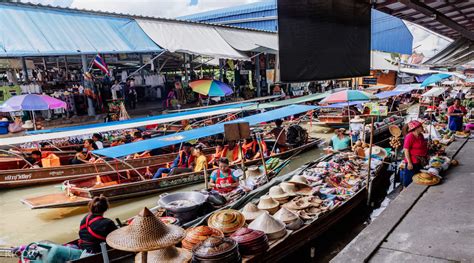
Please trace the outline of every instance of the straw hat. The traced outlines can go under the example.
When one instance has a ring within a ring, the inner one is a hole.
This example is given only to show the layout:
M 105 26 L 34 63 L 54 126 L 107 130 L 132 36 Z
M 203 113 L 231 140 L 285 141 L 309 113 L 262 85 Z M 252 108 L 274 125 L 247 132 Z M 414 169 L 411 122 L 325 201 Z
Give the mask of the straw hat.
M 253 166 L 248 167 L 247 172 L 246 171 L 247 176 L 252 177 L 259 177 L 263 175 L 264 175 L 264 171 L 258 166 L 255 165 Z
M 296 198 L 283 205 L 282 207 L 284 207 L 290 210 L 300 210 L 308 208 L 312 206 L 311 203 L 304 199 L 300 198 Z
M 286 223 L 286 228 L 290 230 L 297 230 L 301 228 L 304 224 L 304 222 L 298 215 L 298 218 L 292 222 L 291 222 L 287 224 Z
M 282 221 L 283 223 L 288 224 L 294 221 L 299 218 L 298 215 L 284 207 L 281 208 L 275 213 L 273 217 L 278 220 Z
M 363 119 L 358 115 L 357 115 L 352 119 L 349 121 L 352 123 L 365 123 L 365 120 Z
M 253 220 L 260 215 L 265 212 L 264 210 L 260 210 L 256 205 L 250 202 L 246 204 L 242 210 L 242 213 L 247 221 L 251 221 Z
M 435 112 L 435 110 L 431 108 L 429 108 L 424 111 L 427 113 L 431 113 Z
M 188 228 L 186 231 L 186 236 L 182 241 L 182 247 L 191 251 L 193 247 L 203 241 L 212 236 L 224 237 L 224 234 L 218 229 L 206 226 L 198 226 L 196 227 Z
M 227 210 L 222 210 L 214 212 L 208 219 L 208 225 L 221 231 L 226 235 L 230 234 L 234 232 L 245 224 L 245 219 L 244 215 L 240 212 L 236 210 L 230 209 L 225 209 Z
M 291 195 L 287 193 L 278 185 L 274 186 L 269 189 L 269 196 L 274 199 L 277 200 L 288 199 L 290 196 Z
M 311 187 L 309 184 L 309 183 L 305 177 L 300 175 L 295 175 L 288 181 L 291 183 L 292 183 L 296 184 L 300 186 Z
M 106 243 L 111 247 L 120 250 L 132 252 L 139 252 L 155 250 L 172 246 L 180 242 L 185 236 L 185 231 L 180 227 L 173 225 L 169 225 L 165 224 L 150 211 L 145 207 L 135 218 L 131 224 L 113 231 L 106 238 Z
M 299 184 L 295 182 L 282 182 L 280 185 L 281 188 L 286 192 L 292 195 L 312 195 L 312 188 L 309 186 L 303 184 Z
M 286 233 L 286 227 L 284 223 L 274 218 L 268 213 L 263 213 L 263 214 L 256 218 L 254 221 L 250 223 L 248 227 L 255 230 L 259 230 L 265 232 L 270 240 L 275 239 L 277 239 L 283 237 Z
M 263 195 L 265 196 L 261 196 L 257 207 L 261 210 L 265 210 L 272 214 L 273 214 L 277 211 L 279 206 L 279 202 L 275 201 L 274 199 L 267 195 Z
M 9 120 L 8 119 L 4 117 L 4 118 L 1 119 L 1 122 L 9 122 Z
M 429 173 L 427 173 L 421 172 L 423 173 L 419 173 L 413 176 L 413 180 L 416 184 L 425 185 L 435 185 L 439 183 L 440 182 L 440 178 L 436 176 Z
M 231 238 L 237 241 L 240 253 L 243 255 L 254 255 L 264 253 L 269 248 L 268 239 L 267 235 L 263 231 L 255 230 L 248 228 L 244 227 L 237 230 L 233 235 L 232 233 Z
M 180 263 L 189 262 L 192 258 L 192 253 L 186 249 L 180 248 L 176 248 L 175 246 L 171 246 L 166 248 L 152 251 L 148 252 L 147 258 L 147 262 L 173 263 Z M 135 257 L 135 263 L 141 263 L 142 256 L 140 251 Z
M 388 154 L 387 155 L 387 151 L 383 148 L 379 146 L 373 146 L 372 149 L 372 156 L 377 156 L 382 160 L 386 158 Z M 365 155 L 368 159 L 369 155 L 369 152 L 370 148 L 366 149 L 365 150 Z
M 400 137 L 402 133 L 400 127 L 397 125 L 390 125 L 389 127 L 389 131 L 392 136 L 396 137 Z
M 34 128 L 34 125 L 32 121 L 30 120 L 26 120 L 24 124 L 23 123 L 22 128 L 26 129 L 30 129 Z
M 230 238 L 214 237 L 210 237 L 193 248 L 193 262 L 219 262 L 217 261 L 226 262 L 239 262 L 240 256 L 238 252 L 238 245 L 236 241 Z

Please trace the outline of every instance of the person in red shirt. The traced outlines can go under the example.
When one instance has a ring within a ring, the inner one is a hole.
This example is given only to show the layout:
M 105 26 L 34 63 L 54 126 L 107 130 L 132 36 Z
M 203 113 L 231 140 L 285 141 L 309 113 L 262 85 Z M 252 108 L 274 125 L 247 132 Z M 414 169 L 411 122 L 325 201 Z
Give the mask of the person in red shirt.
M 423 135 L 423 127 L 421 122 L 415 120 L 408 122 L 408 133 L 405 137 L 404 142 L 404 152 L 405 158 L 404 160 L 405 164 L 405 168 L 401 174 L 401 181 L 404 187 L 407 187 L 412 181 L 412 176 L 420 172 L 420 171 L 427 162 L 428 158 L 428 145 Z
M 461 105 L 461 101 L 459 98 L 455 98 L 453 106 L 452 104 L 448 109 L 449 122 L 448 123 L 449 130 L 454 131 L 459 131 L 463 130 L 463 116 L 467 114 L 467 111 L 465 107 Z

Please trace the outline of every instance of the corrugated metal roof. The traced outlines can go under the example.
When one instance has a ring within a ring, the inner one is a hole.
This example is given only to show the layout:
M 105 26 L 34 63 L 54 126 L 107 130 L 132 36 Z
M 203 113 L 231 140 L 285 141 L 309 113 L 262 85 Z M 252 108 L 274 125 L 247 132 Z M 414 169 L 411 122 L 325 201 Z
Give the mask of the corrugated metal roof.
M 216 10 L 180 17 L 178 18 L 188 20 L 229 25 L 239 27 L 274 31 L 278 31 L 277 14 L 277 5 L 276 0 L 271 0 L 251 4 Z M 372 30 L 371 49 L 387 52 L 395 52 L 405 54 L 412 54 L 412 49 L 413 37 L 408 29 L 402 20 L 384 13 L 376 10 L 372 10 Z
M 160 47 L 153 42 L 143 31 L 135 21 L 131 19 L 108 16 L 102 16 L 77 12 L 69 12 L 65 10 L 56 10 L 23 5 L 0 4 L 0 57 L 24 56 L 63 55 L 107 53 L 123 53 L 154 52 L 161 51 Z

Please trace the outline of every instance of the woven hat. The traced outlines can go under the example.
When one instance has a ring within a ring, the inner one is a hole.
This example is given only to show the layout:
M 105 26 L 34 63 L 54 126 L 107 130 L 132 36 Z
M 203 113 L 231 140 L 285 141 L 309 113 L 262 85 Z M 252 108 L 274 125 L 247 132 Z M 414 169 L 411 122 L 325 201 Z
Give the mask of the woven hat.
M 192 253 L 186 249 L 180 248 L 176 248 L 174 245 L 169 247 L 165 248 L 148 252 L 147 255 L 147 262 L 173 263 L 182 263 L 189 262 L 192 258 Z M 140 251 L 135 257 L 135 263 L 141 263 L 142 256 Z
M 357 115 L 352 119 L 349 121 L 352 123 L 363 123 L 366 121 L 363 119 L 358 115 Z
M 253 166 L 248 167 L 247 172 L 246 171 L 247 176 L 252 177 L 259 177 L 263 175 L 264 174 L 264 170 L 260 169 L 260 167 L 255 165 Z
M 422 126 L 422 123 L 421 122 L 416 120 L 413 120 L 408 123 L 408 132 L 410 132 Z
M 429 173 L 427 173 L 421 172 L 423 173 L 419 173 L 413 176 L 413 180 L 416 184 L 425 185 L 435 185 L 439 183 L 440 182 L 440 178 L 436 176 Z
M 435 112 L 435 110 L 431 108 L 429 108 L 425 110 L 426 113 L 430 113 Z
M 26 129 L 30 129 L 34 128 L 34 125 L 32 121 L 30 120 L 26 120 L 24 124 L 23 123 L 22 128 Z
M 185 231 L 180 227 L 173 225 L 166 225 L 149 210 L 145 207 L 134 219 L 130 225 L 115 230 L 108 235 L 105 242 L 111 247 L 120 250 L 134 252 L 139 252 L 156 250 L 174 245 L 180 242 L 185 236 Z
M 268 213 L 264 213 L 258 217 L 253 221 L 250 223 L 248 227 L 255 230 L 259 230 L 265 232 L 270 240 L 279 238 L 283 237 L 286 233 L 286 227 L 284 223 L 278 220 L 273 217 Z
M 288 199 L 286 198 L 290 197 L 290 194 L 286 193 L 279 185 L 278 185 L 271 187 L 269 190 L 269 196 L 274 199 L 277 200 L 284 199 Z
M 300 175 L 295 175 L 288 181 L 291 183 L 292 183 L 296 184 L 300 186 L 304 186 L 311 187 L 309 184 L 309 183 L 305 177 Z
M 396 137 L 400 137 L 402 133 L 400 127 L 397 125 L 390 125 L 389 127 L 389 131 L 392 136 Z
M 8 122 L 9 120 L 8 119 L 4 117 L 4 118 L 1 119 L 2 122 Z
M 297 230 L 301 228 L 304 224 L 304 222 L 298 215 L 298 218 L 292 222 L 291 222 L 287 224 L 286 223 L 286 228 L 290 230 Z
M 236 241 L 232 239 L 228 238 L 216 237 L 210 237 L 193 248 L 193 262 L 199 262 L 203 261 L 208 262 L 237 262 L 240 257 L 238 250 L 238 246 Z
M 283 223 L 288 224 L 294 221 L 299 218 L 298 215 L 284 207 L 281 208 L 275 213 L 273 217 L 278 220 L 282 221 Z
M 246 204 L 242 210 L 242 213 L 247 221 L 251 221 L 266 211 L 258 209 L 258 207 L 254 204 L 250 202 Z
M 272 214 L 276 212 L 277 211 L 279 206 L 279 202 L 275 201 L 274 199 L 267 195 L 263 195 L 265 196 L 261 196 L 257 207 L 261 210 L 265 210 Z
M 308 208 L 312 206 L 310 202 L 308 202 L 308 200 L 300 198 L 296 198 L 283 205 L 282 207 L 284 207 L 290 210 L 300 210 Z
M 281 188 L 286 192 L 292 195 L 312 195 L 312 188 L 309 186 L 307 186 L 293 182 L 282 182 L 280 185 Z
M 226 235 L 230 234 L 234 232 L 245 224 L 245 219 L 244 215 L 240 212 L 236 210 L 230 209 L 225 209 L 227 210 L 222 210 L 214 212 L 208 219 L 208 225 L 221 231 Z
M 383 148 L 379 146 L 375 146 L 375 144 L 372 148 L 372 156 L 377 156 L 382 160 L 386 158 L 388 154 L 387 155 L 387 151 Z M 371 149 L 367 148 L 369 149 L 365 149 L 365 155 L 368 159 L 369 155 L 369 150 Z
M 191 251 L 193 247 L 211 236 L 225 237 L 221 230 L 207 226 L 198 226 L 196 227 L 188 228 L 186 231 L 186 236 L 182 241 L 182 247 Z

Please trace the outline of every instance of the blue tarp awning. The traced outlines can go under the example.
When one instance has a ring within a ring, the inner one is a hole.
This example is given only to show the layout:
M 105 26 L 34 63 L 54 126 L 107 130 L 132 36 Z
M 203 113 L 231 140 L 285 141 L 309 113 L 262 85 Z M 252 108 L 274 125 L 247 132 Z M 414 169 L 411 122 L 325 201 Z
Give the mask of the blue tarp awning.
M 224 123 L 217 124 L 191 130 L 177 133 L 146 140 L 128 144 L 92 151 L 96 154 L 112 158 L 116 158 L 140 152 L 147 151 L 168 146 L 177 144 L 191 140 L 214 135 L 219 134 L 224 132 Z M 226 123 L 247 122 L 252 126 L 261 123 L 283 118 L 289 116 L 306 112 L 314 109 L 317 107 L 302 105 L 293 105 L 250 116 Z
M 393 96 L 396 96 L 410 92 L 411 91 L 401 91 L 394 90 L 390 91 L 382 92 L 374 95 L 380 99 L 386 99 Z
M 163 50 L 150 39 L 133 19 L 89 14 L 79 11 L 54 9 L 45 7 L 36 7 L 32 6 L 0 3 L 0 57 L 38 56 L 55 55 L 74 55 L 81 54 L 157 52 Z

